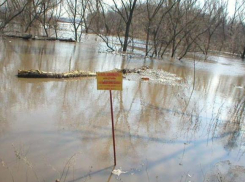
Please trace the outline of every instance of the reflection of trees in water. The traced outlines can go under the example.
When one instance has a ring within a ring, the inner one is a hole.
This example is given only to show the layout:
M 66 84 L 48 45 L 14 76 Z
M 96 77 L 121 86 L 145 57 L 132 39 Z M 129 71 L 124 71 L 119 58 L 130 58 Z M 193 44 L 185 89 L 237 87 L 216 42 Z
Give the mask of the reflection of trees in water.
M 227 89 L 227 85 L 242 85 L 241 77 L 236 78 L 227 76 L 219 76 L 218 79 L 219 81 L 215 84 L 211 78 L 210 80 L 208 76 L 203 77 L 201 74 L 197 79 L 197 85 L 191 100 L 190 105 L 187 111 L 180 114 L 183 117 L 180 117 L 179 128 L 180 133 L 179 136 L 184 136 L 186 140 L 194 140 L 201 134 L 206 137 L 207 143 L 216 139 L 222 138 L 222 140 L 226 149 L 231 150 L 237 147 L 239 142 L 241 138 L 241 127 L 244 122 L 245 98 L 241 92 L 237 89 L 231 86 Z M 182 95 L 188 95 L 188 87 Z M 239 100 L 235 100 L 237 96 L 239 96 Z M 180 109 L 184 104 L 178 106 Z M 186 97 L 183 98 L 186 100 Z
M 182 113 L 179 126 L 180 130 L 179 128 L 180 133 L 182 133 L 188 141 L 189 140 L 195 140 L 196 136 L 203 128 L 202 129 L 202 124 L 205 120 L 201 115 L 201 114 L 203 110 L 202 106 L 197 102 L 193 104 L 191 111 L 190 111 L 187 113 Z
M 204 74 L 197 72 L 195 91 L 188 110 L 184 113 L 182 111 L 188 99 L 190 89 L 167 86 L 156 84 L 129 82 L 126 83 L 126 89 L 121 93 L 114 92 L 113 95 L 115 110 L 116 128 L 123 131 L 117 131 L 117 136 L 129 138 L 129 140 L 122 140 L 123 146 L 135 146 L 143 144 L 147 147 L 149 141 L 153 141 L 157 137 L 170 137 L 175 136 L 195 139 L 199 133 L 207 134 L 207 140 L 224 135 L 228 135 L 225 139 L 225 147 L 230 150 L 236 147 L 240 135 L 239 133 L 242 123 L 244 123 L 245 97 L 240 94 L 240 99 L 236 101 L 233 109 L 234 100 L 237 96 L 238 91 L 231 87 L 227 88 L 227 84 L 243 85 L 242 77 L 217 76 L 219 81 L 216 85 L 212 83 L 214 75 Z M 11 45 L 19 54 L 12 52 L 12 48 L 6 45 L 0 48 L 4 52 L 0 56 L 0 62 L 1 70 L 0 79 L 2 83 L 0 96 L 3 100 L 5 107 L 1 107 L 0 112 L 1 116 L 0 120 L 7 118 L 11 115 L 10 108 L 17 105 L 16 110 L 23 111 L 38 110 L 43 106 L 52 108 L 60 127 L 76 128 L 82 131 L 88 130 L 92 132 L 88 136 L 87 140 L 92 140 L 100 135 L 93 132 L 94 125 L 102 130 L 103 126 L 107 130 L 110 126 L 109 93 L 97 91 L 95 87 L 94 80 L 87 79 L 61 80 L 31 80 L 19 79 L 13 80 L 12 75 L 18 68 L 38 68 L 47 70 L 69 70 L 83 68 L 108 70 L 108 68 L 119 65 L 127 67 L 129 63 L 124 59 L 117 61 L 113 60 L 116 56 L 105 55 L 99 56 L 94 52 L 83 54 L 82 46 L 73 44 L 66 49 L 65 55 L 60 61 L 60 54 L 65 48 L 60 50 L 56 43 L 34 42 L 36 43 L 16 41 L 16 45 Z M 170 72 L 177 73 L 183 77 L 190 79 L 193 78 L 188 69 L 169 64 L 164 69 Z M 111 146 L 111 142 L 107 139 L 103 141 L 108 152 Z M 232 114 L 228 115 L 227 106 Z M 108 60 L 99 60 L 99 58 L 107 58 Z M 227 97 L 220 97 L 221 93 Z M 137 148 L 130 151 L 136 152 Z M 125 155 L 128 152 L 125 147 Z M 151 61 L 152 67 L 155 62 Z M 110 137 L 110 135 L 102 137 Z M 111 132 L 110 129 L 107 134 Z
M 245 114 L 244 116 L 245 112 L 244 114 L 245 108 L 245 96 L 242 96 L 242 98 L 238 99 L 237 103 L 236 103 L 234 108 L 232 112 L 231 110 L 232 114 L 231 122 L 232 120 L 232 122 L 237 124 L 240 125 L 244 122 L 244 118 Z
M 223 133 L 228 133 L 227 143 L 226 143 L 224 147 L 229 151 L 237 147 L 238 147 L 238 142 L 241 136 L 241 129 L 244 124 L 245 114 L 245 96 L 241 96 L 234 105 L 234 107 L 230 109 L 230 118 L 225 124 L 223 129 Z
M 13 47 L 11 42 L 7 39 L 3 38 L 4 39 L 0 39 L 0 45 L 1 43 L 0 50 L 0 83 L 1 81 L 0 91 L 0 134 L 7 130 L 11 124 L 8 119 L 12 114 L 12 109 L 13 105 L 12 101 L 17 102 L 18 98 L 15 89 L 11 89 L 16 87 L 16 84 L 13 83 L 15 82 L 11 80 L 14 74 L 16 74 L 16 70 L 14 65 L 18 65 L 19 57 L 16 53 L 16 49 L 12 49 Z
M 9 129 L 10 125 L 9 124 L 11 123 L 6 122 L 5 116 L 6 118 L 6 113 L 2 110 L 1 109 L 0 116 L 0 137 L 3 133 L 4 134 L 5 131 Z

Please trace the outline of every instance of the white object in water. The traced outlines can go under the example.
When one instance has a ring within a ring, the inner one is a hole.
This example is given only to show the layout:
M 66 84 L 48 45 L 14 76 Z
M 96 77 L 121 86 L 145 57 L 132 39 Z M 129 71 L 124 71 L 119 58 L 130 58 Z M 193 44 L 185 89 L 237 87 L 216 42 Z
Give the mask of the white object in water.
M 112 171 L 112 173 L 118 176 L 122 174 L 126 173 L 128 172 L 123 171 L 120 169 L 116 169 Z
M 240 130 L 245 132 L 245 126 L 244 124 L 241 128 L 242 129 Z
M 244 89 L 244 87 L 242 86 L 237 86 L 234 88 L 240 89 Z

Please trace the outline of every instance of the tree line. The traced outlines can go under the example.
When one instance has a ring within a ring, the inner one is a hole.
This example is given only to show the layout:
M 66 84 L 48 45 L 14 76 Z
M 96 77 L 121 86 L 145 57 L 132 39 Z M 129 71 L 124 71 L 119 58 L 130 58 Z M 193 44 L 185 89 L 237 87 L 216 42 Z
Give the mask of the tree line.
M 79 41 L 83 33 L 92 33 L 98 35 L 106 44 L 110 51 L 114 51 L 119 43 L 123 52 L 135 49 L 144 50 L 145 56 L 162 58 L 166 54 L 181 59 L 191 52 L 202 52 L 206 58 L 211 51 L 217 51 L 228 52 L 239 56 L 244 59 L 245 55 L 245 1 L 241 0 L 236 0 L 234 8 L 234 13 L 229 12 L 229 1 L 215 0 L 111 0 L 14 0 L 0 0 L 0 30 L 3 34 L 7 30 L 9 25 L 17 22 L 21 23 L 23 33 L 27 33 L 34 29 L 41 29 L 45 32 L 45 36 L 50 37 L 49 30 L 52 29 L 55 33 L 57 39 L 62 16 L 67 17 L 74 33 L 74 40 Z M 140 46 L 134 46 L 140 43 Z

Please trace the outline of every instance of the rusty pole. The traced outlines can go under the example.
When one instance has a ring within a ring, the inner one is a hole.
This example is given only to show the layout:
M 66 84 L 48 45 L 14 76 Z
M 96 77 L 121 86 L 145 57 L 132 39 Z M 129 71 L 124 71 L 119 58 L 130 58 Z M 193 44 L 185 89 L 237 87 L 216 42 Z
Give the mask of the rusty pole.
M 112 134 L 113 140 L 113 144 L 114 158 L 114 166 L 116 166 L 116 156 L 115 141 L 114 129 L 114 125 L 113 110 L 112 99 L 112 95 L 111 90 L 109 90 L 110 92 L 110 98 L 111 112 L 112 127 Z

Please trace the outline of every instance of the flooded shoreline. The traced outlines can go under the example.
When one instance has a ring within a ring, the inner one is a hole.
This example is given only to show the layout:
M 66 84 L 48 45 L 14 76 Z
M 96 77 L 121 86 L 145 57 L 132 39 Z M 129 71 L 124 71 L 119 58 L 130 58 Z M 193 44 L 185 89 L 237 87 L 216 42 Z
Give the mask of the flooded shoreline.
M 196 61 L 194 70 L 193 61 L 189 60 L 177 61 L 168 59 L 164 60 L 145 59 L 108 53 L 100 53 L 104 45 L 92 40 L 77 44 L 60 42 L 34 41 L 26 41 L 15 39 L 1 40 L 0 57 L 0 78 L 1 84 L 0 101 L 0 181 L 54 181 L 58 178 L 62 181 L 205 181 L 217 181 L 218 177 L 209 173 L 215 166 L 223 161 L 230 161 L 230 165 L 244 167 L 245 162 L 244 109 L 245 64 L 238 59 L 224 57 L 210 56 L 215 63 Z M 187 86 L 175 86 L 129 80 L 124 80 L 123 92 L 113 92 L 117 155 L 118 163 L 115 169 L 120 169 L 127 172 L 120 175 L 111 175 L 113 168 L 113 157 L 110 116 L 109 95 L 108 91 L 97 91 L 96 86 L 96 79 L 81 78 L 60 80 L 50 79 L 22 79 L 16 77 L 17 69 L 40 69 L 45 71 L 64 72 L 74 70 L 105 71 L 114 69 L 142 67 L 147 66 L 153 69 L 159 69 L 183 78 L 181 82 Z

